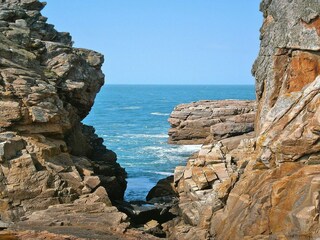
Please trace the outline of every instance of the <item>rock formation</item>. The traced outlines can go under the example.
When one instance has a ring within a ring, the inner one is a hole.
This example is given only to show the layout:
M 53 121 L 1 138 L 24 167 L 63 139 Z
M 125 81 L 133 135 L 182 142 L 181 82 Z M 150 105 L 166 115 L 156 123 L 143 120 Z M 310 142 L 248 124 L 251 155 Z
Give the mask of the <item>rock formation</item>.
M 261 50 L 253 68 L 256 79 L 257 111 L 255 119 L 255 137 L 249 133 L 253 129 L 254 103 L 244 101 L 244 105 L 230 101 L 220 102 L 212 109 L 203 102 L 180 106 L 171 117 L 170 123 L 178 131 L 170 131 L 170 142 L 181 143 L 206 143 L 197 154 L 189 159 L 187 165 L 176 167 L 173 183 L 176 191 L 179 195 L 179 203 L 170 210 L 180 216 L 163 225 L 170 239 L 320 239 L 320 82 L 320 5 L 318 0 L 262 0 L 261 7 L 264 17 L 264 22 L 261 31 Z M 124 239 L 123 232 L 127 230 L 129 239 L 155 239 L 148 236 L 130 232 L 126 215 L 117 211 L 111 202 L 122 199 L 126 184 L 124 170 L 116 162 L 116 154 L 106 149 L 92 127 L 86 126 L 80 122 L 90 111 L 96 94 L 104 82 L 104 77 L 101 71 L 103 56 L 93 51 L 73 48 L 70 34 L 57 32 L 39 12 L 45 5 L 36 0 L 2 0 L 0 6 L 0 213 L 2 221 L 21 221 L 13 226 L 19 229 L 48 230 L 67 233 L 62 239 L 71 239 L 93 237 L 93 229 L 98 239 Z M 14 234 L 35 239 L 60 238 L 53 233 L 37 233 L 25 231 Z M 221 103 L 228 106 L 225 110 L 220 109 Z M 158 226 L 150 221 L 148 228 Z M 169 190 L 162 186 L 161 192 Z M 0 221 L 0 226 L 7 226 Z
M 276 0 L 263 0 L 260 5 L 265 19 L 261 30 L 261 47 L 259 55 L 253 67 L 253 73 L 256 79 L 256 92 L 258 104 L 255 124 L 256 138 L 242 139 L 238 147 L 227 139 L 220 142 L 203 146 L 197 157 L 189 160 L 187 166 L 176 168 L 174 181 L 180 196 L 180 202 L 178 207 L 179 217 L 165 225 L 171 239 L 215 239 L 219 240 L 234 239 L 320 239 L 320 225 L 319 221 L 320 211 L 320 107 L 320 3 L 315 0 L 292 0 L 288 1 Z
M 248 167 L 236 186 L 231 192 L 225 209 L 213 217 L 211 232 L 217 235 L 226 234 L 230 239 L 234 236 L 263 235 L 285 236 L 292 239 L 299 238 L 313 238 L 320 237 L 319 209 L 320 189 L 319 175 L 320 147 L 320 82 L 319 71 L 320 37 L 319 26 L 320 5 L 318 1 L 307 1 L 295 0 L 288 3 L 278 0 L 261 2 L 261 9 L 265 18 L 261 31 L 261 50 L 253 68 L 253 72 L 256 78 L 256 89 L 258 101 L 258 112 L 256 122 L 256 129 L 258 136 L 256 143 L 256 152 L 257 156 Z M 227 225 L 234 226 L 233 231 L 221 226 L 214 226 L 217 220 Z M 233 216 L 241 223 L 236 228 Z M 243 196 L 248 196 L 247 200 L 243 200 Z
M 255 141 L 252 133 L 229 137 L 221 140 L 215 143 L 204 144 L 199 152 L 189 158 L 186 166 L 178 166 L 175 170 L 173 183 L 179 195 L 179 201 L 178 205 L 170 210 L 174 213 L 178 213 L 178 217 L 172 221 L 164 224 L 164 229 L 169 233 L 170 239 L 209 239 L 211 236 L 209 230 L 212 219 L 212 214 L 217 211 L 224 208 L 230 192 L 236 183 L 251 159 L 255 156 Z
M 168 142 L 172 144 L 202 144 L 211 140 L 217 141 L 228 137 L 240 135 L 247 133 L 252 132 L 254 128 L 255 108 L 255 101 L 235 100 L 222 100 L 220 101 L 200 101 L 187 104 L 181 104 L 177 106 L 171 114 L 169 120 L 168 120 L 171 125 Z
M 96 135 L 93 128 L 84 125 L 80 122 L 89 112 L 92 106 L 96 95 L 104 82 L 104 76 L 101 70 L 103 56 L 96 52 L 84 49 L 73 48 L 70 34 L 57 32 L 51 24 L 46 23 L 47 18 L 42 16 L 40 10 L 46 5 L 36 0 L 2 0 L 0 6 L 0 180 L 0 216 L 3 221 L 13 221 L 24 219 L 23 215 L 39 210 L 47 209 L 50 205 L 63 204 L 76 204 L 80 202 L 91 206 L 92 210 L 96 207 L 102 211 L 107 211 L 111 205 L 110 200 L 122 199 L 126 187 L 125 172 L 116 162 L 116 155 L 103 145 L 103 140 Z M 78 211 L 86 213 L 84 209 Z

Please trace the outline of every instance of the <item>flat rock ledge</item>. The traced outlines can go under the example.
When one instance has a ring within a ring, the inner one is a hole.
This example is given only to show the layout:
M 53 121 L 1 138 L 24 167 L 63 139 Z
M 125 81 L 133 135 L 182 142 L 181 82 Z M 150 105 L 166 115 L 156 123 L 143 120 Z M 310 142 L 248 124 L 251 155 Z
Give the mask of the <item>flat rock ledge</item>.
M 243 100 L 223 100 L 211 101 L 205 100 L 207 101 L 201 101 L 185 104 L 181 104 L 175 107 L 168 120 L 171 126 L 171 128 L 168 133 L 169 137 L 168 142 L 171 144 L 202 144 L 206 142 L 218 141 L 218 140 L 251 132 L 254 130 L 254 123 L 256 107 L 255 101 Z

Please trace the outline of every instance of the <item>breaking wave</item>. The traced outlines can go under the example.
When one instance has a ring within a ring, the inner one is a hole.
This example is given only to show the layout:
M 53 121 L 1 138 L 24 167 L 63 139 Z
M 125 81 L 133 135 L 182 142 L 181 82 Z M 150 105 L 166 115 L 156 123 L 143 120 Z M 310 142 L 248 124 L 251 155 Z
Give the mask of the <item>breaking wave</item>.
M 127 106 L 129 107 L 125 107 L 119 108 L 122 110 L 137 110 L 143 108 L 140 106 Z
M 168 116 L 171 114 L 167 113 L 155 112 L 152 112 L 151 115 L 162 116 Z

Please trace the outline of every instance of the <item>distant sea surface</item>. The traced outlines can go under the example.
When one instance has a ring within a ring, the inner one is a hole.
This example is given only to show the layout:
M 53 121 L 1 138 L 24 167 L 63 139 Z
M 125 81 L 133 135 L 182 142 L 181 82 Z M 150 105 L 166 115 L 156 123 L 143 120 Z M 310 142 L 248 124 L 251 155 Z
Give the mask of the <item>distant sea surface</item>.
M 106 85 L 101 90 L 96 99 L 92 110 L 83 123 L 94 126 L 98 135 L 103 138 L 106 146 L 117 154 L 119 163 L 125 168 L 128 174 L 128 185 L 125 197 L 127 201 L 138 200 L 144 200 L 149 190 L 161 179 L 173 174 L 174 168 L 179 165 L 185 165 L 186 160 L 190 155 L 201 147 L 197 145 L 171 145 L 167 144 L 167 133 L 170 127 L 167 121 L 172 110 L 178 104 L 201 100 L 240 99 L 250 100 L 255 98 L 254 85 L 185 85 Z

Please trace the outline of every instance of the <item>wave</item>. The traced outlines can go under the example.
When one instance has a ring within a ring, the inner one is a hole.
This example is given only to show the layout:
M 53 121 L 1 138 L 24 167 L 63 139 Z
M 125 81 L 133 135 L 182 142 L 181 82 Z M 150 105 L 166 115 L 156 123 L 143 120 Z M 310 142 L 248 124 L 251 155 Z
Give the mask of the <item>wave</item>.
M 140 106 L 125 106 L 123 107 L 103 107 L 103 108 L 106 112 L 105 112 L 107 116 L 107 114 L 108 110 L 109 111 L 127 110 L 137 110 L 143 108 Z M 100 117 L 104 115 L 104 113 L 100 113 L 99 116 Z
M 129 107 L 125 107 L 119 108 L 122 110 L 135 110 L 143 108 L 140 106 L 127 106 Z
M 155 112 L 152 112 L 151 115 L 162 116 L 168 116 L 171 114 L 167 113 Z
M 143 148 L 143 150 L 148 151 L 157 151 L 167 153 L 174 153 L 178 154 L 185 153 L 187 154 L 199 151 L 202 145 L 187 145 L 173 146 L 168 145 L 166 146 L 147 146 Z
M 182 150 L 189 152 L 195 152 L 200 150 L 202 145 L 181 145 L 180 148 L 181 146 Z
M 175 173 L 171 172 L 167 172 L 155 171 L 156 172 L 151 171 L 147 171 L 148 173 L 152 173 L 165 176 L 171 176 Z
M 169 136 L 166 134 L 124 134 L 121 136 L 128 138 L 166 138 Z
M 142 155 L 152 156 L 155 158 L 154 159 L 151 164 L 166 164 L 171 162 L 171 163 L 175 162 L 176 163 L 183 161 L 185 161 L 191 154 L 200 150 L 201 146 L 202 145 L 182 145 L 177 147 L 175 146 L 171 146 L 165 145 L 167 146 L 148 146 L 144 147 L 140 150 Z

